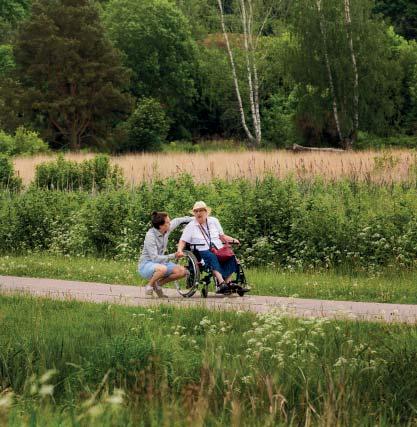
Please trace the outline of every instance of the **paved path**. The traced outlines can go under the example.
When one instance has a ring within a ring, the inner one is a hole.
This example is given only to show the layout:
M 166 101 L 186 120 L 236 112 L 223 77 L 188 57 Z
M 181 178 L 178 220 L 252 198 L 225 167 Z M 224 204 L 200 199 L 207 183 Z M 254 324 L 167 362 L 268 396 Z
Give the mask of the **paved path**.
M 227 297 L 210 294 L 207 299 L 201 298 L 198 292 L 193 298 L 186 299 L 178 295 L 174 289 L 165 289 L 170 298 L 164 299 L 145 296 L 143 287 L 115 285 L 85 282 L 5 276 L 0 276 L 0 293 L 6 294 L 15 293 L 21 293 L 64 300 L 76 300 L 100 303 L 108 303 L 141 306 L 153 305 L 162 303 L 184 307 L 189 306 L 228 310 L 243 310 L 257 312 L 265 312 L 275 309 L 283 309 L 290 315 L 304 317 L 321 317 L 393 322 L 417 323 L 417 305 L 371 303 L 340 301 L 333 301 L 293 298 L 254 296 L 247 295 L 242 298 L 234 295 Z

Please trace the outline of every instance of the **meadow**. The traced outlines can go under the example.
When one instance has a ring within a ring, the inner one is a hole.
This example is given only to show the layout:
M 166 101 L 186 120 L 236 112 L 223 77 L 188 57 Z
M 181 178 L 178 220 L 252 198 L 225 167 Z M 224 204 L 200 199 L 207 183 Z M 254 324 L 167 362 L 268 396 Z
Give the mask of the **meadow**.
M 345 179 L 386 184 L 401 182 L 415 181 L 417 170 L 417 158 L 414 150 L 391 149 L 393 150 L 369 150 L 340 153 L 330 152 L 309 152 L 295 153 L 284 150 L 260 151 L 211 151 L 196 153 L 175 152 L 163 153 L 144 153 L 115 156 L 111 157 L 112 164 L 120 166 L 126 179 L 126 184 L 133 187 L 143 182 L 150 182 L 156 179 L 164 179 L 186 173 L 192 176 L 196 183 L 207 183 L 214 179 L 233 179 L 238 178 L 254 180 L 269 175 L 282 179 L 291 175 L 298 179 L 313 179 L 319 177 L 326 181 L 331 181 Z M 17 157 L 14 161 L 15 168 L 26 186 L 34 180 L 36 165 L 53 160 L 53 156 L 44 154 L 30 157 Z M 93 158 L 95 154 L 75 153 L 67 153 L 64 158 L 78 162 Z
M 151 309 L 63 302 L 29 298 L 0 296 L 0 424 L 12 426 L 277 426 L 283 425 L 302 426 L 370 426 L 415 425 L 417 398 L 417 329 L 413 326 L 376 324 L 341 321 L 288 319 L 284 313 L 274 312 L 262 315 L 193 309 L 180 310 L 165 306 Z
M 417 424 L 417 327 L 340 321 L 290 319 L 284 311 L 261 315 L 162 307 L 151 309 L 51 301 L 20 296 L 0 296 L 0 425 L 19 426 L 286 426 L 384 426 Z M 136 274 L 136 262 L 152 209 L 168 210 L 172 216 L 187 215 L 195 200 L 203 199 L 212 207 L 227 233 L 242 240 L 238 254 L 244 262 L 253 294 L 327 299 L 417 304 L 415 285 L 417 278 L 417 161 L 413 151 L 296 154 L 284 151 L 250 152 L 144 154 L 111 158 L 123 171 L 126 183 L 116 186 L 103 180 L 103 187 L 47 189 L 33 181 L 35 164 L 51 157 L 15 158 L 15 164 L 27 186 L 20 192 L 0 191 L 0 275 L 43 277 L 141 286 L 145 283 Z M 72 154 L 66 157 L 81 162 L 90 155 Z M 179 234 L 178 230 L 172 237 L 171 251 Z

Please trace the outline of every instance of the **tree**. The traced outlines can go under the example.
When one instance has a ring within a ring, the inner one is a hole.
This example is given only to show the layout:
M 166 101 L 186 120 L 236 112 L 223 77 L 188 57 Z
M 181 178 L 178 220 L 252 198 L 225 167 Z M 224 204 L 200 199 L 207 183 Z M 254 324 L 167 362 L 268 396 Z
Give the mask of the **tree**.
M 376 4 L 374 10 L 377 13 L 382 13 L 391 20 L 395 28 L 396 32 L 408 39 L 417 39 L 417 5 L 415 0 L 376 0 Z
M 13 70 L 15 66 L 13 54 L 13 50 L 11 45 L 0 45 L 0 77 L 3 76 L 7 75 L 9 73 Z
M 125 53 L 125 63 L 133 72 L 132 85 L 131 90 L 136 97 L 151 97 L 159 100 L 166 108 L 167 114 L 176 121 L 177 125 L 185 124 L 195 96 L 194 78 L 196 58 L 196 49 L 187 20 L 178 8 L 168 0 L 110 0 L 105 9 L 104 18 L 110 37 L 118 48 Z
M 89 142 L 95 141 L 104 136 L 112 122 L 125 116 L 131 109 L 130 97 L 122 92 L 129 82 L 127 69 L 122 66 L 120 55 L 111 45 L 105 36 L 100 21 L 97 7 L 88 0 L 39 0 L 33 4 L 31 16 L 21 27 L 15 47 L 16 77 L 21 90 L 9 92 L 8 97 L 18 97 L 19 113 L 46 130 L 49 139 L 59 146 L 68 146 L 73 149 L 77 149 Z
M 6 43 L 10 42 L 10 40 L 18 23 L 22 20 L 27 17 L 30 2 L 27 0 L 0 0 L 0 43 Z
M 255 60 L 256 46 L 254 42 L 253 25 L 253 9 L 251 0 L 239 0 L 239 7 L 243 34 L 245 58 L 246 58 L 246 77 L 248 81 L 249 91 L 249 101 L 253 130 L 251 131 L 248 126 L 240 88 L 235 59 L 229 39 L 229 37 L 225 22 L 225 17 L 224 0 L 217 0 L 220 17 L 221 28 L 225 41 L 227 52 L 229 59 L 238 106 L 242 126 L 251 145 L 256 146 L 261 144 L 261 123 L 259 111 L 259 87 L 257 65 Z
M 163 144 L 166 140 L 169 128 L 169 121 L 166 116 L 165 112 L 159 102 L 151 98 L 142 98 L 137 107 L 127 122 L 128 132 L 128 138 L 126 146 L 122 148 L 131 151 L 157 151 L 161 149 Z
M 299 89 L 299 104 L 298 119 L 299 127 L 317 143 L 317 138 L 345 146 L 355 140 L 359 126 L 361 130 L 383 134 L 389 131 L 395 118 L 397 106 L 401 103 L 401 80 L 402 70 L 394 51 L 387 27 L 381 20 L 372 15 L 373 2 L 369 0 L 354 0 L 335 2 L 328 0 L 297 0 L 292 8 L 291 18 L 293 41 L 285 59 L 292 77 Z

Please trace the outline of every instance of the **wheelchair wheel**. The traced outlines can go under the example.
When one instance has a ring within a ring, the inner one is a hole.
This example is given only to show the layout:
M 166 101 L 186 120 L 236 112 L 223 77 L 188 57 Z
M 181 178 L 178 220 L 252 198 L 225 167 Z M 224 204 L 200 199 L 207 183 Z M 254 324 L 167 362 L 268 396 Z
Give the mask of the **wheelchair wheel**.
M 242 266 L 239 262 L 238 267 L 238 269 L 237 273 L 236 282 L 241 288 L 236 291 L 236 292 L 240 297 L 244 297 L 245 293 L 249 291 L 247 280 Z M 247 290 L 242 290 L 242 288 L 244 288 Z
M 200 276 L 200 272 L 197 259 L 193 253 L 184 249 L 185 256 L 177 260 L 178 265 L 183 266 L 189 273 L 184 277 L 175 281 L 175 285 L 178 293 L 184 297 L 192 297 L 195 293 L 197 289 L 199 281 Z

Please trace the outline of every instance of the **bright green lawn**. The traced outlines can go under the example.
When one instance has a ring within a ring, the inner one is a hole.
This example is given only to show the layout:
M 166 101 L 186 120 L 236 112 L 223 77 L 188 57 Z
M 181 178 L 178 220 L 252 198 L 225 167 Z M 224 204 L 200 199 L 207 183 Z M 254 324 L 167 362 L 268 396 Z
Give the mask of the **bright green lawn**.
M 318 272 L 287 272 L 269 269 L 249 269 L 247 275 L 254 295 L 294 296 L 306 298 L 403 303 L 417 303 L 417 271 L 384 271 L 378 275 L 362 273 L 328 271 Z M 144 281 L 136 274 L 136 262 L 118 261 L 105 259 L 89 258 L 57 257 L 42 253 L 37 253 L 31 255 L 14 257 L 10 256 L 0 257 L 0 275 L 10 275 L 54 278 L 97 282 L 113 284 L 143 285 Z

